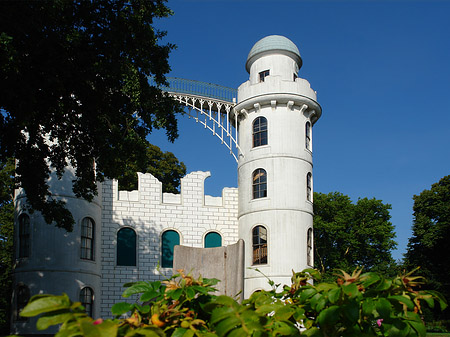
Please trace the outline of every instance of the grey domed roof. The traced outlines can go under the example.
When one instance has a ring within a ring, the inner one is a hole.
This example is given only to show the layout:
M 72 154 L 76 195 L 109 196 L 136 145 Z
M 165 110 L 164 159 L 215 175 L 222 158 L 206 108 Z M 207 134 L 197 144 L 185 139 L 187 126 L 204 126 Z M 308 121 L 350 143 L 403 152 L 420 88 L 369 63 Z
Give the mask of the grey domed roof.
M 297 47 L 292 41 L 287 38 L 283 36 L 277 35 L 271 35 L 263 38 L 254 44 L 247 57 L 246 68 L 249 73 L 250 61 L 253 62 L 257 55 L 265 52 L 272 51 L 282 51 L 289 54 L 298 64 L 300 69 L 302 64 L 302 60 L 299 51 Z

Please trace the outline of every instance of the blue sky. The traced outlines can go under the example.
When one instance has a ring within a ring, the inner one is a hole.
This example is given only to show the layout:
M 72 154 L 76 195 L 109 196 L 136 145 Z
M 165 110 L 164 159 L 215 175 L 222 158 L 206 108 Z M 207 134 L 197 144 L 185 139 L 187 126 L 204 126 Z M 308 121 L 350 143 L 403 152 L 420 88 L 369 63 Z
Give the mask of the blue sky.
M 174 13 L 173 17 L 156 21 L 157 27 L 168 31 L 165 41 L 175 43 L 178 47 L 170 56 L 171 76 L 209 82 L 235 88 L 248 79 L 245 63 L 249 50 L 256 42 L 265 36 L 274 34 L 286 36 L 298 46 L 304 62 L 298 76 L 308 80 L 317 92 L 324 113 L 313 129 L 314 159 L 314 190 L 325 193 L 337 191 L 350 196 L 355 202 L 358 198 L 376 198 L 392 205 L 391 213 L 397 236 L 398 250 L 394 252 L 394 258 L 401 258 L 411 233 L 413 197 L 450 172 L 450 16 L 450 1 L 356 1 L 323 0 L 300 1 L 259 1 L 180 0 L 167 2 Z M 237 187 L 236 163 L 227 150 L 214 136 L 186 117 L 179 119 L 180 137 L 173 145 L 166 141 L 163 132 L 156 132 L 150 136 L 150 141 L 167 151 L 171 151 L 186 164 L 188 172 L 199 170 L 212 172 L 205 185 L 207 195 L 220 195 L 223 187 Z

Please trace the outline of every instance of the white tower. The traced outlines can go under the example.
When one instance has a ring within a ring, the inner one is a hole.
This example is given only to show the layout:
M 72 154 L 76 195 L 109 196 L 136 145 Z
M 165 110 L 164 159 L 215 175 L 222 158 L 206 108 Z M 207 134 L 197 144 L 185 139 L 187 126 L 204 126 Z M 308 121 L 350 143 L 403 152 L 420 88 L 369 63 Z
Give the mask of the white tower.
M 276 283 L 289 284 L 293 269 L 299 271 L 313 264 L 312 230 L 313 224 L 312 175 L 312 125 L 321 117 L 321 108 L 316 100 L 316 92 L 312 90 L 308 81 L 297 77 L 302 61 L 299 51 L 293 42 L 282 36 L 272 35 L 262 39 L 253 46 L 247 58 L 246 68 L 250 75 L 249 81 L 242 84 L 238 90 L 238 102 L 236 109 L 240 119 L 239 126 L 240 145 L 241 151 L 238 164 L 239 198 L 238 220 L 239 224 L 239 237 L 245 241 L 245 265 L 244 296 L 248 297 L 256 290 L 269 288 L 265 275 Z M 252 269 L 247 267 L 258 268 L 264 275 Z

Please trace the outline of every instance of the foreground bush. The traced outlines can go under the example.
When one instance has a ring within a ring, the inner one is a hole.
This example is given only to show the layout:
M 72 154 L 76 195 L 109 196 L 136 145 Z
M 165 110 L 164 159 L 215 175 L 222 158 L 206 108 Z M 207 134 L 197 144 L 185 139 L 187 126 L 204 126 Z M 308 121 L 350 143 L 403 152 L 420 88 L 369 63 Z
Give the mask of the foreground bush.
M 437 302 L 442 310 L 447 306 L 443 297 L 437 292 L 418 290 L 422 278 L 408 274 L 400 275 L 392 279 L 385 278 L 379 274 L 370 272 L 363 274 L 357 270 L 350 275 L 342 271 L 335 283 L 320 282 L 320 274 L 311 268 L 292 275 L 292 286 L 284 286 L 282 290 L 270 280 L 272 290 L 257 292 L 241 303 L 228 296 L 216 296 L 212 294 L 217 280 L 213 279 L 194 278 L 181 272 L 165 282 L 138 282 L 125 285 L 124 297 L 139 295 L 139 303 L 117 303 L 111 309 L 115 319 L 94 319 L 87 316 L 79 302 L 71 302 L 67 296 L 39 295 L 33 297 L 20 314 L 26 317 L 41 315 L 36 326 L 42 331 L 52 325 L 61 325 L 56 337 L 83 336 L 89 337 L 138 336 L 156 337 L 161 336 L 186 337 L 199 336 L 226 336 L 230 337 L 249 336 L 364 336 L 426 336 L 426 329 L 420 317 L 422 304 L 433 308 Z

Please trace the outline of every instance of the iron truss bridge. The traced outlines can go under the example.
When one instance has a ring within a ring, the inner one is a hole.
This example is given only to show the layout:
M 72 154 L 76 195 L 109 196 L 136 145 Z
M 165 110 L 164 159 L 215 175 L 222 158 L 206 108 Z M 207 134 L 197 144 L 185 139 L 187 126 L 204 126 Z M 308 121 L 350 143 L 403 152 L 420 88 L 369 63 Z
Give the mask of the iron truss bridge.
M 164 91 L 188 108 L 188 116 L 207 129 L 211 131 L 213 135 L 218 137 L 221 142 L 228 148 L 237 163 L 240 150 L 238 143 L 238 121 L 237 114 L 234 108 L 236 104 L 237 94 L 237 89 L 230 88 L 210 83 L 186 79 L 167 77 L 168 86 L 159 86 Z M 157 86 L 153 79 L 149 78 L 149 84 Z

